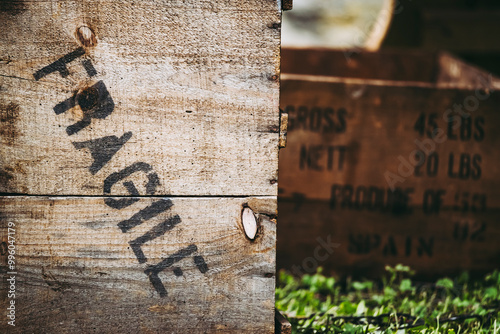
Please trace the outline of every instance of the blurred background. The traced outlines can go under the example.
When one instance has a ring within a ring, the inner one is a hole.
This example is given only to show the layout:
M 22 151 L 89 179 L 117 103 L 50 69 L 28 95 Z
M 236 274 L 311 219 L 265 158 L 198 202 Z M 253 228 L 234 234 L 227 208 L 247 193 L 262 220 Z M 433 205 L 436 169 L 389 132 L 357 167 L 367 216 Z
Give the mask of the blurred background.
M 500 68 L 499 56 L 500 52 L 500 43 L 497 37 L 500 32 L 500 2 L 492 0 L 344 0 L 293 0 L 293 10 L 283 13 L 282 45 L 286 47 L 361 48 L 371 50 L 393 48 L 416 49 L 430 51 L 447 50 L 498 75 Z
M 428 279 L 467 272 L 479 276 L 500 266 L 500 160 L 497 149 L 500 144 L 499 85 L 500 61 L 500 2 L 489 0 L 293 0 L 293 9 L 283 13 L 282 40 L 281 108 L 289 117 L 287 147 L 280 152 L 279 206 L 280 224 L 277 253 L 278 268 L 284 268 L 298 276 L 323 267 L 326 273 L 342 277 L 380 277 L 386 265 L 405 264 L 416 270 L 418 277 Z

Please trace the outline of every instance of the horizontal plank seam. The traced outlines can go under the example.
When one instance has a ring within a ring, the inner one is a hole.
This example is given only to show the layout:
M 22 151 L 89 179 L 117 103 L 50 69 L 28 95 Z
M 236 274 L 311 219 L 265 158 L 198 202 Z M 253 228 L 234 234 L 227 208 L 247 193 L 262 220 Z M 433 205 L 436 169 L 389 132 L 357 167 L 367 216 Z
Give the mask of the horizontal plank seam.
M 276 198 L 277 195 L 215 195 L 170 195 L 166 194 L 164 195 L 141 195 L 137 196 L 121 195 L 63 195 L 53 194 L 49 195 L 35 194 L 9 193 L 0 193 L 0 197 L 55 197 L 62 198 L 60 197 L 69 198 L 133 198 L 236 198 L 259 197 L 263 197 Z

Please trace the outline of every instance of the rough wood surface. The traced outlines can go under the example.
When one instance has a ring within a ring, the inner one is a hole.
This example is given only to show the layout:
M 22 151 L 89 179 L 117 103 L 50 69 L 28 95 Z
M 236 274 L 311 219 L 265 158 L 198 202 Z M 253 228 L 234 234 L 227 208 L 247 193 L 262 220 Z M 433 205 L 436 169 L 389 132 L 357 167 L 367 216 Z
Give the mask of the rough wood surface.
M 413 213 L 409 214 L 364 210 L 332 209 L 327 201 L 313 201 L 302 199 L 279 199 L 280 221 L 279 237 L 277 241 L 277 268 L 286 268 L 296 274 L 313 273 L 319 265 L 323 267 L 326 273 L 333 273 L 342 277 L 369 278 L 379 279 L 385 272 L 385 265 L 406 264 L 416 271 L 420 280 L 428 280 L 457 275 L 465 271 L 475 276 L 485 274 L 497 269 L 500 258 L 498 243 L 500 236 L 499 218 L 500 212 L 498 208 L 488 208 L 487 213 L 459 213 L 450 208 L 444 208 L 436 215 L 423 214 L 421 207 L 413 207 Z M 322 247 L 322 242 L 329 243 L 331 248 L 327 249 Z
M 276 214 L 276 199 L 271 197 L 249 198 L 145 198 L 122 210 L 111 209 L 101 197 L 29 197 L 17 196 L 0 198 L 0 233 L 2 244 L 2 264 L 7 262 L 6 247 L 8 223 L 15 223 L 16 265 L 16 327 L 7 326 L 5 318 L 0 321 L 0 332 L 5 333 L 87 333 L 93 332 L 110 333 L 274 333 L 274 291 Z M 123 233 L 119 223 L 127 220 L 140 210 L 158 201 L 171 201 L 172 208 Z M 241 219 L 242 205 L 248 205 L 257 215 L 259 230 L 255 240 L 250 240 L 245 236 Z M 169 257 L 175 260 L 157 275 L 167 291 L 163 298 L 144 271 Z M 140 264 L 132 249 L 134 244 L 139 245 L 146 261 Z M 7 302 L 7 286 L 1 284 L 2 310 Z M 144 236 L 156 228 L 155 237 L 147 240 Z M 170 222 L 163 233 L 159 227 L 165 221 Z M 207 266 L 200 269 L 200 256 Z M 192 249 L 182 256 L 182 249 Z M 3 273 L 10 270 L 3 266 Z
M 497 111 L 500 100 L 494 78 L 482 77 L 483 71 L 474 76 L 469 73 L 465 78 L 474 79 L 481 78 L 483 83 L 470 90 L 443 88 L 436 84 L 398 81 L 368 81 L 329 77 L 282 74 L 281 108 L 290 115 L 287 147 L 280 152 L 280 233 L 278 265 L 306 272 L 319 265 L 346 275 L 375 276 L 383 271 L 385 264 L 407 263 L 418 270 L 421 275 L 435 276 L 468 270 L 483 272 L 495 269 L 500 261 L 500 254 L 497 241 L 500 234 L 500 190 L 498 148 L 500 144 L 500 115 Z M 333 253 L 325 254 L 317 238 L 328 238 L 338 246 Z
M 104 178 L 139 160 L 153 166 L 161 181 L 155 194 L 181 195 L 275 195 L 276 191 L 277 165 L 279 126 L 279 86 L 280 10 L 278 1 L 129 1 L 13 1 L 1 6 L 0 17 L 2 32 L 0 39 L 0 108 L 2 116 L 0 135 L 0 169 L 2 177 L 0 192 L 36 194 L 79 195 L 102 195 Z M 126 142 L 99 170 L 94 165 L 94 176 L 89 172 L 94 160 L 89 151 L 88 141 L 111 136 Z M 98 108 L 92 107 L 91 87 L 100 82 Z M 112 187 L 111 194 L 130 195 L 124 187 Z M 93 31 L 94 37 L 85 40 L 85 31 Z M 59 69 L 64 62 L 68 73 Z M 65 60 L 49 66 L 66 55 Z M 104 91 L 109 93 L 106 104 Z
M 0 323 L 0 332 L 25 333 L 274 333 L 275 237 L 278 153 L 280 131 L 279 86 L 281 1 L 255 0 L 243 1 L 175 1 L 43 0 L 39 1 L 3 1 L 0 5 L 0 190 L 1 280 L 16 275 L 16 297 L 9 297 L 9 286 L 0 285 L 1 308 L 16 302 L 16 327 L 10 326 L 5 317 Z M 245 235 L 240 215 L 247 206 L 256 214 L 257 232 L 252 240 Z M 8 251 L 12 243 L 16 243 L 15 274 L 10 274 Z

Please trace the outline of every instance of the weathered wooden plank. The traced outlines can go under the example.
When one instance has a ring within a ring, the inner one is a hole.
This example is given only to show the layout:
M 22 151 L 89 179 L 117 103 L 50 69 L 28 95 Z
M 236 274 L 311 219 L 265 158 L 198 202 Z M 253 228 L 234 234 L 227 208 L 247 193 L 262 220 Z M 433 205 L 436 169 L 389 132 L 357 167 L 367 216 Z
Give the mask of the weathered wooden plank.
M 401 81 L 434 82 L 438 71 L 437 55 L 423 52 L 404 52 L 404 58 L 401 51 L 384 50 L 379 52 L 370 52 L 359 49 L 347 49 L 342 51 L 326 49 L 303 49 L 283 48 L 281 69 L 284 74 L 297 74 L 316 75 L 338 77 Z
M 104 182 L 108 176 L 139 161 L 151 165 L 160 180 L 154 194 L 197 195 L 276 195 L 277 161 L 279 126 L 279 84 L 280 10 L 279 1 L 252 0 L 243 2 L 239 1 L 93 1 L 50 1 L 14 2 L 0 11 L 2 30 L 0 38 L 0 150 L 1 192 L 14 193 L 72 195 L 102 195 Z M 124 187 L 113 186 L 110 194 L 131 195 Z
M 380 278 L 384 274 L 386 265 L 406 264 L 416 271 L 420 279 L 433 279 L 449 275 L 457 275 L 465 271 L 475 275 L 488 273 L 496 269 L 500 260 L 500 250 L 498 246 L 500 235 L 499 217 L 500 213 L 499 208 L 490 208 L 484 213 L 458 212 L 448 207 L 442 208 L 438 214 L 430 215 L 423 213 L 421 207 L 413 206 L 410 213 L 399 213 L 395 210 L 340 209 L 331 207 L 327 201 L 314 201 L 296 198 L 297 199 L 279 199 L 280 221 L 279 237 L 277 241 L 277 261 L 279 268 L 285 268 L 298 275 L 314 272 L 319 265 L 328 273 L 359 278 Z
M 292 74 L 322 76 L 349 79 L 361 79 L 366 82 L 381 81 L 390 81 L 392 85 L 398 84 L 413 85 L 430 84 L 434 86 L 473 89 L 483 86 L 487 80 L 498 81 L 497 77 L 490 78 L 490 73 L 466 63 L 448 52 L 434 52 L 409 50 L 384 50 L 376 52 L 370 52 L 359 49 L 333 50 L 329 49 L 304 49 L 282 48 L 282 72 L 286 75 Z
M 1 285 L 1 308 L 15 301 L 15 328 L 6 321 L 0 322 L 0 332 L 23 333 L 27 332 L 182 333 L 272 333 L 274 329 L 275 239 L 278 151 L 280 131 L 279 96 L 279 59 L 281 14 L 280 1 L 256 0 L 242 1 L 174 1 L 44 0 L 40 1 L 13 1 L 0 5 L 0 189 L 0 220 L 2 281 L 15 275 L 15 297 L 10 295 L 10 286 Z M 251 223 L 246 237 L 242 220 L 243 210 Z M 9 264 L 8 252 L 15 244 L 16 255 Z
M 296 193 L 308 194 L 306 198 L 330 200 L 333 184 L 344 184 L 372 186 L 383 188 L 395 187 L 414 188 L 413 203 L 422 205 L 423 194 L 430 184 L 435 188 L 448 189 L 445 202 L 451 206 L 455 190 L 470 192 L 480 189 L 488 190 L 488 206 L 500 205 L 500 194 L 495 192 L 500 183 L 497 176 L 499 172 L 494 153 L 500 143 L 497 128 L 500 123 L 500 115 L 495 111 L 500 101 L 500 93 L 490 91 L 488 98 L 481 101 L 475 97 L 475 92 L 449 89 L 354 84 L 313 81 L 283 80 L 282 88 L 283 109 L 289 113 L 288 144 L 281 154 L 280 163 L 283 169 L 280 174 L 280 188 L 284 197 Z M 416 174 L 411 172 L 417 166 L 409 161 L 418 161 L 417 150 L 438 157 L 418 167 Z M 459 176 L 459 160 L 468 156 L 471 162 L 469 172 Z M 430 138 L 434 128 L 440 129 L 438 138 Z M 424 128 L 415 129 L 417 122 L 425 119 Z M 477 108 L 471 112 L 464 109 L 475 106 L 470 103 L 478 101 Z M 461 106 L 462 113 L 453 111 L 454 104 Z M 446 121 L 452 116 L 451 122 Z
M 15 197 L 0 197 L 0 223 L 2 276 L 15 276 L 15 299 L 7 298 L 8 286 L 1 284 L 1 307 L 5 310 L 10 300 L 15 300 L 16 327 L 8 326 L 5 318 L 0 321 L 0 331 L 12 333 L 42 332 L 65 333 L 88 332 L 111 333 L 274 333 L 274 293 L 276 213 L 276 197 L 234 198 L 142 198 L 131 206 L 118 210 L 108 207 L 102 197 Z M 123 222 L 146 207 L 157 202 L 170 202 L 170 209 L 160 212 L 123 233 Z M 255 240 L 248 239 L 244 234 L 241 216 L 243 207 L 248 207 L 256 214 L 259 227 Z M 164 286 L 166 295 L 162 297 L 156 282 L 154 286 L 145 271 L 163 261 L 163 265 L 156 278 Z M 9 230 L 15 241 L 15 269 L 6 267 Z M 138 248 L 144 255 L 138 257 Z
M 500 257 L 497 242 L 500 232 L 500 197 L 499 162 L 496 151 L 500 143 L 500 115 L 497 111 L 500 99 L 495 78 L 488 77 L 473 89 L 440 88 L 437 80 L 433 83 L 335 78 L 322 76 L 290 75 L 283 73 L 281 108 L 290 115 L 287 146 L 280 154 L 280 225 L 282 229 L 280 234 L 278 264 L 304 272 L 319 264 L 342 274 L 379 275 L 386 264 L 407 263 L 426 276 L 456 273 L 465 269 L 478 272 L 496 269 Z M 458 62 L 451 62 L 448 77 L 436 77 L 444 82 L 453 82 L 453 68 L 467 79 L 474 79 L 473 70 Z M 327 253 L 321 249 L 327 238 L 338 247 Z M 458 84 L 472 86 L 474 81 L 464 80 Z M 484 71 L 477 74 L 484 79 Z

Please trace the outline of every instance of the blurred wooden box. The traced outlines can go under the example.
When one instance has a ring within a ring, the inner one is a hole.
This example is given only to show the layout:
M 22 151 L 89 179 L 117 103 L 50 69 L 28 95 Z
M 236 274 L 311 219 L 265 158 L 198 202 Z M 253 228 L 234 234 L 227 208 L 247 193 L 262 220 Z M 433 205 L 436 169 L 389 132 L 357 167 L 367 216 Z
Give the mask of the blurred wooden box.
M 15 319 L 2 317 L 0 333 L 86 333 L 274 333 L 275 244 L 278 158 L 280 37 L 281 12 L 280 1 L 77 1 L 7 1 L 0 5 L 0 157 L 0 222 L 2 283 L 14 276 L 15 285 L 1 284 L 1 309 L 14 304 Z M 254 212 L 258 229 L 254 240 L 246 236 L 242 223 L 242 210 L 247 207 Z
M 497 153 L 500 142 L 500 124 L 498 82 L 494 77 L 445 53 L 432 54 L 390 51 L 375 53 L 345 51 L 282 49 L 282 70 L 281 107 L 289 116 L 287 147 L 280 154 L 279 205 L 281 229 L 278 244 L 278 266 L 289 269 L 297 274 L 314 271 L 318 265 L 341 275 L 368 276 L 376 277 L 384 271 L 385 265 L 408 264 L 422 276 L 433 277 L 468 270 L 478 273 L 497 269 L 500 259 L 498 241 L 500 237 L 500 159 Z

